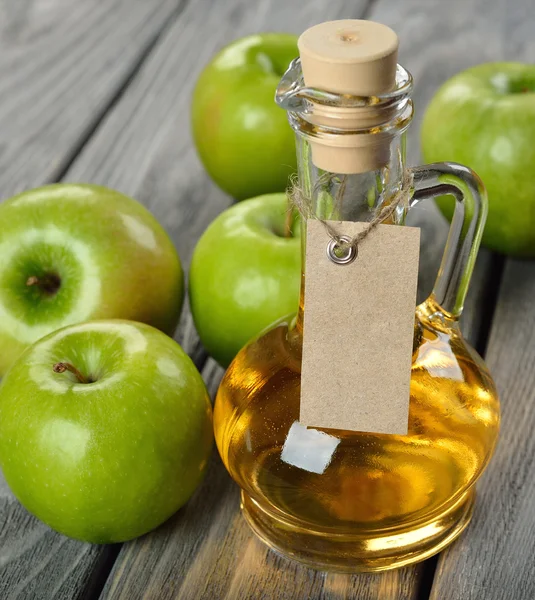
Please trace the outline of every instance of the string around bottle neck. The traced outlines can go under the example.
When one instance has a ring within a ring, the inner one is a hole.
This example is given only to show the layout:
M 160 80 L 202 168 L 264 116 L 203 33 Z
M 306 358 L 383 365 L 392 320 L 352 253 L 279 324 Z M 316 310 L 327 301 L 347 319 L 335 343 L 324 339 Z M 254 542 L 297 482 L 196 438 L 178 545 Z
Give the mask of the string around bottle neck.
M 290 204 L 290 210 L 296 209 L 303 219 L 315 219 L 321 222 L 329 236 L 341 252 L 351 249 L 357 250 L 359 245 L 370 235 L 377 226 L 392 216 L 400 204 L 408 207 L 413 185 L 413 173 L 407 168 L 403 174 L 401 188 L 391 197 L 386 205 L 379 205 L 375 210 L 372 218 L 360 232 L 350 238 L 343 237 L 337 231 L 334 225 L 335 221 L 323 219 L 316 215 L 313 206 L 313 199 L 325 184 L 330 181 L 332 174 L 326 172 L 318 178 L 313 187 L 311 197 L 308 197 L 304 191 L 299 185 L 297 175 L 292 178 L 287 194 Z M 347 176 L 343 176 L 336 198 L 337 203 L 343 198 L 347 181 Z

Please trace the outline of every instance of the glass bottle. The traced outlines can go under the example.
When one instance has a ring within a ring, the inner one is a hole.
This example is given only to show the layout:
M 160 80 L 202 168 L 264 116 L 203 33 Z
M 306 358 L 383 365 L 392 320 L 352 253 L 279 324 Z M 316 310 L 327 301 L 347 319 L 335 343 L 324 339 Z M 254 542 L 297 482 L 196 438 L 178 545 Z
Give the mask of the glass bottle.
M 299 423 L 300 377 L 304 306 L 304 274 L 298 315 L 281 321 L 243 348 L 225 373 L 215 401 L 214 423 L 217 446 L 226 468 L 242 490 L 242 512 L 256 534 L 273 549 L 315 568 L 345 572 L 376 571 L 399 567 L 424 559 L 441 550 L 461 533 L 471 519 L 475 484 L 493 453 L 499 426 L 499 404 L 494 384 L 481 358 L 462 337 L 458 323 L 486 217 L 486 197 L 481 182 L 473 172 L 459 165 L 446 163 L 412 168 L 413 188 L 408 206 L 398 206 L 389 222 L 404 225 L 407 211 L 420 201 L 447 193 L 455 198 L 456 210 L 435 288 L 429 298 L 416 308 L 410 391 L 408 435 L 391 435 L 308 428 Z M 283 77 L 277 92 L 277 103 L 289 112 L 289 121 L 296 134 L 299 184 L 312 198 L 316 217 L 366 222 L 399 191 L 405 170 L 405 132 L 412 118 L 412 77 L 397 64 L 394 89 L 378 96 L 356 97 L 305 87 L 298 58 Z M 319 169 L 312 159 L 313 143 L 347 135 L 381 136 L 383 160 L 380 168 L 348 175 Z M 356 110 L 380 110 L 385 121 L 367 128 L 341 130 L 316 118 L 330 108 Z M 331 198 L 343 198 L 333 216 Z M 306 219 L 302 220 L 303 257 L 306 241 Z

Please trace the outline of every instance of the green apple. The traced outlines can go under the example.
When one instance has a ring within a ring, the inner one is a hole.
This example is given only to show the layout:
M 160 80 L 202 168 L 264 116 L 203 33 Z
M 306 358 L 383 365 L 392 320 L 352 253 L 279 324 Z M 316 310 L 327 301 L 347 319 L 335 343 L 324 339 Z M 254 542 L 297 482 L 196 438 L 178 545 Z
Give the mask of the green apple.
M 183 299 L 183 274 L 179 258 L 168 236 L 154 218 L 141 204 L 118 192 L 94 185 L 57 184 L 28 191 L 0 204 L 0 377 L 4 374 L 12 362 L 29 344 L 60 327 L 87 320 L 103 318 L 124 318 L 148 323 L 169 334 L 174 332 L 179 318 Z
M 274 103 L 274 94 L 282 75 L 290 63 L 298 54 L 296 35 L 274 33 L 252 35 L 236 41 L 220 51 L 204 69 L 195 88 L 192 106 L 192 123 L 194 140 L 202 163 L 214 181 L 227 193 L 239 200 L 267 193 L 285 191 L 289 176 L 296 168 L 295 145 L 292 129 L 288 126 L 286 114 Z
M 287 201 L 285 194 L 270 194 L 247 200 L 231 207 L 217 217 L 209 226 L 197 244 L 192 259 L 189 278 L 189 294 L 192 313 L 201 341 L 209 353 L 223 366 L 227 366 L 244 344 L 276 320 L 298 309 L 301 265 L 300 240 L 292 234 L 299 226 L 294 222 L 290 231 L 286 233 Z
M 483 239 L 484 245 L 496 251 L 517 256 L 535 256 L 535 65 L 515 63 L 490 63 L 476 66 L 458 74 L 443 85 L 432 100 L 424 117 L 421 135 L 423 156 L 426 162 L 454 161 L 466 164 L 478 173 L 487 188 L 489 197 L 489 213 Z M 453 200 L 444 198 L 438 204 L 449 219 L 453 213 Z
M 202 479 L 212 449 L 212 418 L 210 401 L 202 379 L 191 360 L 176 342 L 158 330 L 143 324 L 118 320 L 109 320 L 73 325 L 50 334 L 26 350 L 13 365 L 0 385 L 0 462 L 9 486 L 25 508 L 57 531 L 74 538 L 96 543 L 119 542 L 139 536 L 161 524 L 187 501 Z

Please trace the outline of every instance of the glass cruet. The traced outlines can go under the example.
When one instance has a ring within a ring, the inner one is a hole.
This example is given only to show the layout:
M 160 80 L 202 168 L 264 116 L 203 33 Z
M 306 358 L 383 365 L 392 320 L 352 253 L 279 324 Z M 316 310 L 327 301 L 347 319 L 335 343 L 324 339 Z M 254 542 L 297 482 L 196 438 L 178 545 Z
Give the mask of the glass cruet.
M 242 491 L 242 512 L 255 533 L 273 549 L 315 568 L 345 572 L 378 571 L 403 566 L 432 556 L 454 540 L 471 521 L 475 484 L 492 455 L 499 429 L 499 402 L 493 381 L 483 361 L 463 338 L 458 324 L 479 244 L 488 206 L 480 178 L 467 168 L 450 162 L 411 168 L 413 180 L 409 205 L 398 206 L 388 222 L 403 225 L 407 211 L 421 201 L 448 193 L 455 198 L 456 209 L 436 283 L 430 297 L 416 308 L 410 390 L 409 426 L 407 435 L 390 435 L 305 427 L 299 423 L 300 373 L 304 310 L 304 277 L 298 314 L 277 323 L 243 348 L 227 370 L 217 394 L 214 412 L 215 437 L 223 463 Z M 412 118 L 412 76 L 400 66 L 395 64 L 395 84 L 387 92 L 371 96 L 356 96 L 311 87 L 304 84 L 300 59 L 294 60 L 283 77 L 275 101 L 288 112 L 289 121 L 296 134 L 299 185 L 311 195 L 316 217 L 369 222 L 377 208 L 386 205 L 401 187 L 405 170 L 405 132 Z M 330 169 L 318 166 L 313 151 L 323 144 L 332 149 L 347 148 L 349 138 L 360 148 L 373 148 L 374 156 L 358 156 L 361 166 L 358 173 L 335 172 L 345 157 L 337 155 Z M 333 216 L 330 199 L 342 193 L 343 199 Z M 346 32 L 348 27 L 361 27 L 362 21 L 344 21 L 340 30 Z M 303 254 L 307 238 L 302 234 Z M 363 116 L 359 124 L 352 117 Z M 303 232 L 308 224 L 302 219 Z

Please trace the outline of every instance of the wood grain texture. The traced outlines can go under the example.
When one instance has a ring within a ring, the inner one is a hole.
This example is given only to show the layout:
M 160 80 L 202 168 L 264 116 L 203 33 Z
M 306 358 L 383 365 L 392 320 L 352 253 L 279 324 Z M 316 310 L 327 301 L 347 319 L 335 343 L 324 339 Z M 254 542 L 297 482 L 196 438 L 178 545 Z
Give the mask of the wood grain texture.
M 239 512 L 239 490 L 225 470 L 216 451 L 205 481 L 188 504 L 167 523 L 156 531 L 124 546 L 101 598 L 125 599 L 146 598 L 162 600 L 176 598 L 183 600 L 203 599 L 232 600 L 302 600 L 306 599 L 339 600 L 350 598 L 362 600 L 408 600 L 415 599 L 421 576 L 421 569 L 405 569 L 381 575 L 350 576 L 339 574 L 317 572 L 303 567 L 271 551 L 254 536 Z M 202 372 L 212 396 L 216 392 L 223 370 L 209 358 Z
M 20 190 L 55 180 L 130 76 L 169 19 L 173 19 L 182 5 L 180 0 L 158 0 L 149 4 L 141 0 L 22 0 L 0 0 L 0 197 L 6 197 Z M 32 517 L 17 503 L 0 473 L 0 598 L 8 600 L 71 599 L 91 596 L 94 589 L 99 588 L 98 573 L 109 569 L 108 563 L 114 560 L 117 549 L 78 543 L 57 534 Z M 184 335 L 189 339 L 191 328 L 186 325 Z
M 75 67 L 66 62 L 61 69 L 91 104 L 66 102 L 57 94 L 33 114 L 26 133 L 0 141 L 0 179 L 2 195 L 52 179 L 65 170 L 81 142 L 91 133 L 90 139 L 65 175 L 67 181 L 89 181 L 114 187 L 141 200 L 167 228 L 186 266 L 196 240 L 209 222 L 231 202 L 206 177 L 194 153 L 189 131 L 189 103 L 193 84 L 202 67 L 216 50 L 239 35 L 272 29 L 298 32 L 321 20 L 360 16 L 368 3 L 364 0 L 310 0 L 305 3 L 280 0 L 191 0 L 182 14 L 167 30 L 105 118 L 98 122 L 114 94 L 106 85 L 120 72 L 125 80 L 140 60 L 130 59 L 129 68 L 120 70 L 132 36 L 120 27 L 134 17 L 120 14 L 99 17 L 107 33 L 101 38 L 107 41 L 115 27 L 124 33 L 112 53 L 105 55 L 106 75 L 99 79 L 100 70 L 79 54 Z M 423 567 L 383 575 L 355 577 L 317 573 L 291 563 L 266 550 L 250 533 L 238 512 L 238 492 L 215 455 L 207 479 L 192 500 L 166 525 L 136 541 L 123 546 L 102 598 L 256 599 L 355 598 L 361 600 L 417 598 Z M 55 534 L 29 516 L 0 484 L 0 509 L 4 527 L 0 532 L 0 598 L 34 599 L 90 597 L 100 569 L 113 559 L 114 549 L 78 544 Z M 143 0 L 86 0 L 83 12 L 65 1 L 0 0 L 0 15 L 7 15 L 10 25 L 1 31 L 15 37 L 31 22 L 36 39 L 49 39 L 30 54 L 44 61 L 53 39 L 68 37 L 78 21 L 66 13 L 92 14 L 88 7 L 97 7 L 101 16 L 118 4 L 127 12 L 146 7 L 145 20 L 138 28 L 147 27 L 158 7 Z M 447 229 L 430 204 L 416 223 L 425 223 L 422 290 L 430 289 Z M 413 24 L 410 18 L 395 24 L 405 46 L 404 63 L 418 77 L 413 61 L 430 66 L 419 43 L 412 43 Z M 199 365 L 205 360 L 187 310 L 176 337 Z M 370 16 L 387 22 L 391 11 L 396 17 L 395 2 L 379 0 Z M 213 391 L 222 373 L 210 360 L 203 373 Z M 438 86 L 438 78 L 416 90 L 417 106 Z M 11 120 L 3 115 L 4 99 L 0 97 L 0 129 Z M 17 56 L 22 69 L 30 57 L 22 47 Z M 38 25 L 37 15 L 51 10 L 44 27 Z M 436 31 L 438 22 L 432 13 L 427 14 L 428 26 Z M 61 62 L 68 46 L 66 41 L 53 60 Z M 5 89 L 0 53 L 0 94 Z M 45 83 L 32 96 L 47 96 Z M 0 50 L 13 51 L 2 36 Z M 21 91 L 19 106 L 31 108 Z M 19 149 L 23 158 L 9 161 Z M 4 70 L 13 79 L 15 67 Z M 31 81 L 30 73 L 16 81 Z M 16 112 L 10 98 L 10 116 Z M 67 97 L 72 87 L 62 88 Z M 91 75 L 81 80 L 83 70 Z M 161 1 L 168 8 L 174 3 Z
M 520 600 L 535 598 L 534 536 L 535 524 L 534 483 L 535 479 L 533 429 L 535 424 L 534 403 L 534 377 L 535 345 L 532 333 L 535 322 L 535 267 L 531 263 L 508 261 L 485 357 L 501 394 L 503 412 L 501 437 L 496 455 L 478 487 L 479 495 L 472 524 L 460 540 L 441 556 L 431 596 L 433 600 Z M 415 0 L 400 2 L 391 0 L 379 2 L 374 16 L 397 28 L 403 26 L 409 38 L 411 56 L 407 56 L 407 37 L 402 38 L 401 56 L 415 77 L 417 98 L 421 98 L 420 110 L 426 105 L 434 90 L 444 79 L 469 66 L 486 61 L 515 60 L 532 62 L 535 40 L 532 34 L 535 23 L 535 13 L 532 0 L 519 0 L 515 2 L 478 0 L 442 2 Z M 479 287 L 469 308 L 469 314 L 483 313 L 490 299 L 483 294 L 484 287 Z M 500 268 L 500 262 L 485 253 L 481 257 L 489 266 L 478 274 L 482 279 L 495 277 L 493 271 Z M 413 51 L 419 59 L 410 60 Z
M 167 21 L 174 18 L 181 7 L 183 0 L 22 0 L 0 0 L 0 198 L 6 198 L 23 189 L 34 187 L 58 178 L 136 67 L 138 63 L 152 45 Z
M 502 404 L 502 429 L 496 453 L 478 489 L 479 496 L 473 520 L 465 535 L 441 557 L 432 593 L 432 600 L 532 600 L 535 596 L 535 445 L 535 338 L 535 264 L 531 262 L 509 261 L 506 266 L 486 358 L 497 384 Z
M 400 53 L 399 60 L 412 74 L 415 82 L 414 93 L 415 117 L 407 135 L 407 161 L 409 165 L 421 164 L 420 145 L 420 125 L 425 108 L 440 85 L 460 70 L 481 62 L 492 59 L 494 45 L 488 43 L 486 36 L 491 30 L 481 22 L 480 14 L 491 12 L 493 18 L 501 17 L 505 3 L 501 0 L 487 1 L 484 8 L 481 0 L 445 2 L 441 0 L 377 0 L 368 17 L 391 26 L 398 33 L 400 40 Z M 409 214 L 407 224 L 422 227 L 421 240 L 420 269 L 418 300 L 422 301 L 431 292 L 440 265 L 449 227 L 433 200 L 418 204 Z M 462 331 L 468 341 L 476 347 L 484 335 L 484 330 L 488 325 L 480 308 L 481 301 L 488 296 L 489 288 L 494 282 L 493 275 L 496 265 L 490 252 L 482 249 L 478 257 L 461 322 Z M 501 5 L 500 15 L 496 14 L 496 8 Z
M 38 599 L 49 600 L 58 598 L 68 600 L 83 597 L 93 589 L 94 585 L 93 575 L 116 553 L 112 547 L 106 548 L 79 543 L 57 534 L 28 514 L 16 501 L 1 477 L 0 493 L 0 596 L 3 600 Z
M 365 3 L 313 1 L 295 6 L 281 1 L 265 0 L 255 4 L 242 0 L 231 3 L 197 2 L 189 6 L 159 44 L 115 109 L 104 122 L 67 175 L 67 180 L 89 180 L 116 187 L 135 196 L 149 207 L 170 232 L 185 263 L 189 261 L 194 242 L 209 221 L 231 202 L 207 178 L 194 153 L 188 122 L 190 94 L 197 75 L 216 50 L 239 35 L 271 29 L 297 32 L 323 19 L 360 15 Z M 269 598 L 278 599 L 303 598 L 415 598 L 422 570 L 413 569 L 383 576 L 352 577 L 317 573 L 294 564 L 270 552 L 252 536 L 238 511 L 238 491 L 215 454 L 210 471 L 194 498 L 167 524 L 143 538 L 124 545 L 102 595 L 103 598 L 230 598 Z M 209 385 L 215 388 L 222 372 L 209 361 L 205 370 Z M 188 346 L 188 352 L 197 352 L 193 346 Z
M 399 62 L 412 73 L 415 83 L 413 97 L 415 108 L 415 118 L 408 131 L 407 138 L 407 163 L 411 166 L 422 164 L 420 152 L 420 126 L 424 110 L 439 86 L 456 72 L 485 59 L 481 55 L 479 61 L 476 53 L 467 52 L 466 46 L 449 43 L 452 32 L 465 31 L 471 27 L 464 19 L 466 14 L 460 6 L 455 14 L 450 14 L 452 3 L 439 0 L 376 0 L 367 18 L 387 24 L 397 32 L 400 39 L 400 49 Z M 408 225 L 421 227 L 421 244 L 418 301 L 423 301 L 431 291 L 438 272 L 450 225 L 439 211 L 434 201 L 429 200 L 420 204 L 410 211 L 407 221 Z M 488 295 L 489 282 L 495 267 L 490 253 L 483 249 L 478 257 L 461 322 L 462 331 L 468 341 L 476 346 L 482 337 L 484 328 L 488 325 L 478 307 L 482 299 Z M 481 35 L 475 35 L 471 46 L 483 45 Z M 474 0 L 462 2 L 470 12 L 473 8 Z M 477 28 L 478 19 L 474 16 L 473 20 Z M 449 27 L 447 35 L 445 27 Z

